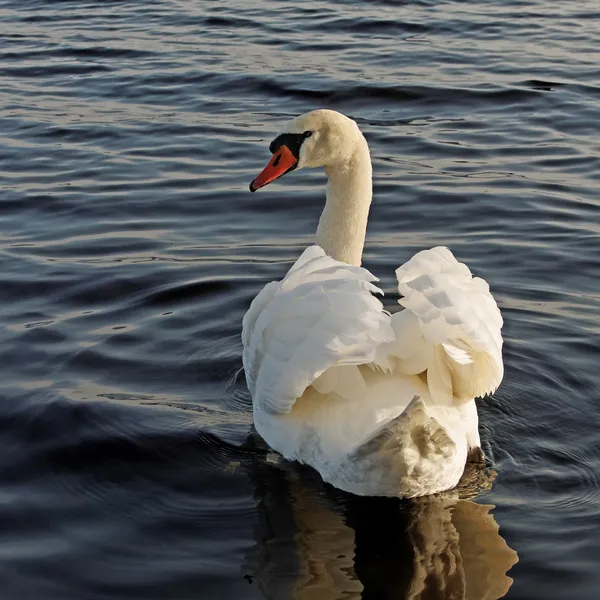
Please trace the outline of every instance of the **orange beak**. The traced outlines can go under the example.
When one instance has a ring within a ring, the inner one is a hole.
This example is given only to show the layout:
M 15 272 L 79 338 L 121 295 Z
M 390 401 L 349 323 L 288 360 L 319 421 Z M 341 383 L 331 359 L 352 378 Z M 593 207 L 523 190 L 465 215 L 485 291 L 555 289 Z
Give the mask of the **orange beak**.
M 286 145 L 282 145 L 273 155 L 269 163 L 264 169 L 250 184 L 249 188 L 252 193 L 272 182 L 296 167 L 298 160 Z

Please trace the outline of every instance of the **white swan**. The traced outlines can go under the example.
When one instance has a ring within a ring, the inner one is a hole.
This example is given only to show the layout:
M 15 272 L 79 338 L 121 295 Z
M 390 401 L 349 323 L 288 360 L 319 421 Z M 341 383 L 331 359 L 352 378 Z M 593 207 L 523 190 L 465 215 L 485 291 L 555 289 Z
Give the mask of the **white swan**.
M 412 497 L 435 493 L 456 486 L 463 472 L 469 451 L 479 448 L 478 417 L 474 398 L 496 390 L 503 376 L 501 327 L 503 319 L 485 281 L 476 277 L 445 248 L 439 247 L 420 252 L 396 271 L 403 310 L 390 316 L 373 293 L 382 293 L 372 282 L 378 279 L 360 266 L 372 193 L 372 171 L 368 144 L 354 121 L 332 110 L 316 110 L 293 119 L 271 144 L 272 160 L 250 185 L 252 192 L 294 169 L 323 166 L 328 177 L 326 204 L 317 228 L 316 244 L 306 249 L 282 281 L 268 283 L 252 303 L 243 320 L 243 362 L 253 402 L 255 428 L 268 444 L 286 458 L 313 466 L 328 483 L 355 494 Z

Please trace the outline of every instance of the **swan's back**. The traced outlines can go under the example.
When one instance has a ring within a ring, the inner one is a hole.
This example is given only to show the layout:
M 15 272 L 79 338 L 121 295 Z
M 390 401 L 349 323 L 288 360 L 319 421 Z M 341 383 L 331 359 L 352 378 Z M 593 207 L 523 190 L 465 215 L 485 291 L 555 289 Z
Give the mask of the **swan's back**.
M 432 493 L 455 486 L 463 472 L 469 448 L 479 446 L 477 413 L 473 398 L 497 387 L 502 376 L 501 341 L 501 316 L 485 282 L 475 277 L 444 247 L 417 254 L 397 271 L 403 309 L 390 317 L 377 297 L 376 279 L 364 268 L 347 265 L 326 255 L 319 246 L 311 246 L 302 255 L 283 280 L 266 285 L 253 302 L 243 321 L 244 366 L 253 401 L 255 427 L 269 445 L 287 458 L 311 464 L 331 484 L 356 494 L 413 496 Z

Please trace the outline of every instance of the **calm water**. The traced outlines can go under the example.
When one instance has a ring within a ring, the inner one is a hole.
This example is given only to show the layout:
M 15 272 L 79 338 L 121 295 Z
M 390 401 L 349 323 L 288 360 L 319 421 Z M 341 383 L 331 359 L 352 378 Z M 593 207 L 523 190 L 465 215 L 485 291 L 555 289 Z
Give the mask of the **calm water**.
M 600 368 L 600 133 L 600 11 L 596 0 L 562 3 L 553 0 L 387 1 L 79 1 L 0 1 L 0 316 L 0 570 L 3 599 L 167 599 L 497 598 L 504 594 L 513 599 L 597 599 L 600 593 Z M 250 439 L 251 403 L 241 370 L 240 318 L 265 282 L 280 277 L 312 238 L 323 202 L 323 173 L 304 171 L 251 196 L 246 186 L 268 160 L 268 142 L 286 119 L 319 106 L 340 110 L 357 119 L 371 144 L 376 184 L 364 264 L 382 278 L 389 308 L 395 306 L 394 269 L 420 249 L 443 243 L 489 281 L 505 316 L 505 380 L 499 392 L 479 403 L 483 445 L 498 475 L 491 489 L 471 501 L 449 495 L 410 503 L 353 498 L 326 487 L 311 472 L 272 462 L 261 445 Z

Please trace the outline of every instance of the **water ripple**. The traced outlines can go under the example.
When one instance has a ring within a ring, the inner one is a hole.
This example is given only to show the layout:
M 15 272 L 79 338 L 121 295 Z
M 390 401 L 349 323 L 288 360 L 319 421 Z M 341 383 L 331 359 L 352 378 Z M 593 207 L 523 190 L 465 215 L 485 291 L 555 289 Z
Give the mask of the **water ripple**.
M 505 316 L 505 381 L 496 394 L 480 402 L 481 441 L 498 476 L 490 493 L 501 532 L 520 555 L 511 598 L 596 598 L 598 590 L 600 425 L 597 407 L 599 335 L 600 169 L 597 7 L 593 2 L 559 5 L 546 0 L 419 2 L 370 1 L 197 3 L 178 0 L 89 2 L 7 1 L 0 8 L 3 43 L 0 53 L 0 257 L 2 268 L 0 348 L 2 352 L 0 539 L 5 598 L 223 598 L 300 597 L 317 580 L 324 595 L 365 594 L 405 596 L 397 585 L 398 564 L 410 564 L 429 522 L 414 515 L 433 515 L 444 523 L 461 509 L 421 507 L 398 516 L 396 508 L 332 499 L 306 472 L 281 464 L 251 437 L 251 403 L 241 368 L 240 322 L 250 302 L 267 281 L 280 277 L 312 238 L 323 202 L 323 174 L 306 171 L 291 174 L 262 194 L 249 195 L 247 185 L 269 158 L 268 143 L 286 119 L 316 107 L 334 108 L 355 117 L 371 144 L 375 189 L 364 264 L 381 278 L 387 309 L 396 307 L 395 268 L 418 250 L 442 243 L 488 280 Z M 369 534 L 379 510 L 394 523 L 394 542 Z M 258 553 L 257 586 L 242 577 L 241 565 Z M 326 515 L 320 546 L 311 533 L 315 515 Z M 480 563 L 463 552 L 461 567 Z M 454 538 L 442 538 L 439 547 L 456 547 Z

